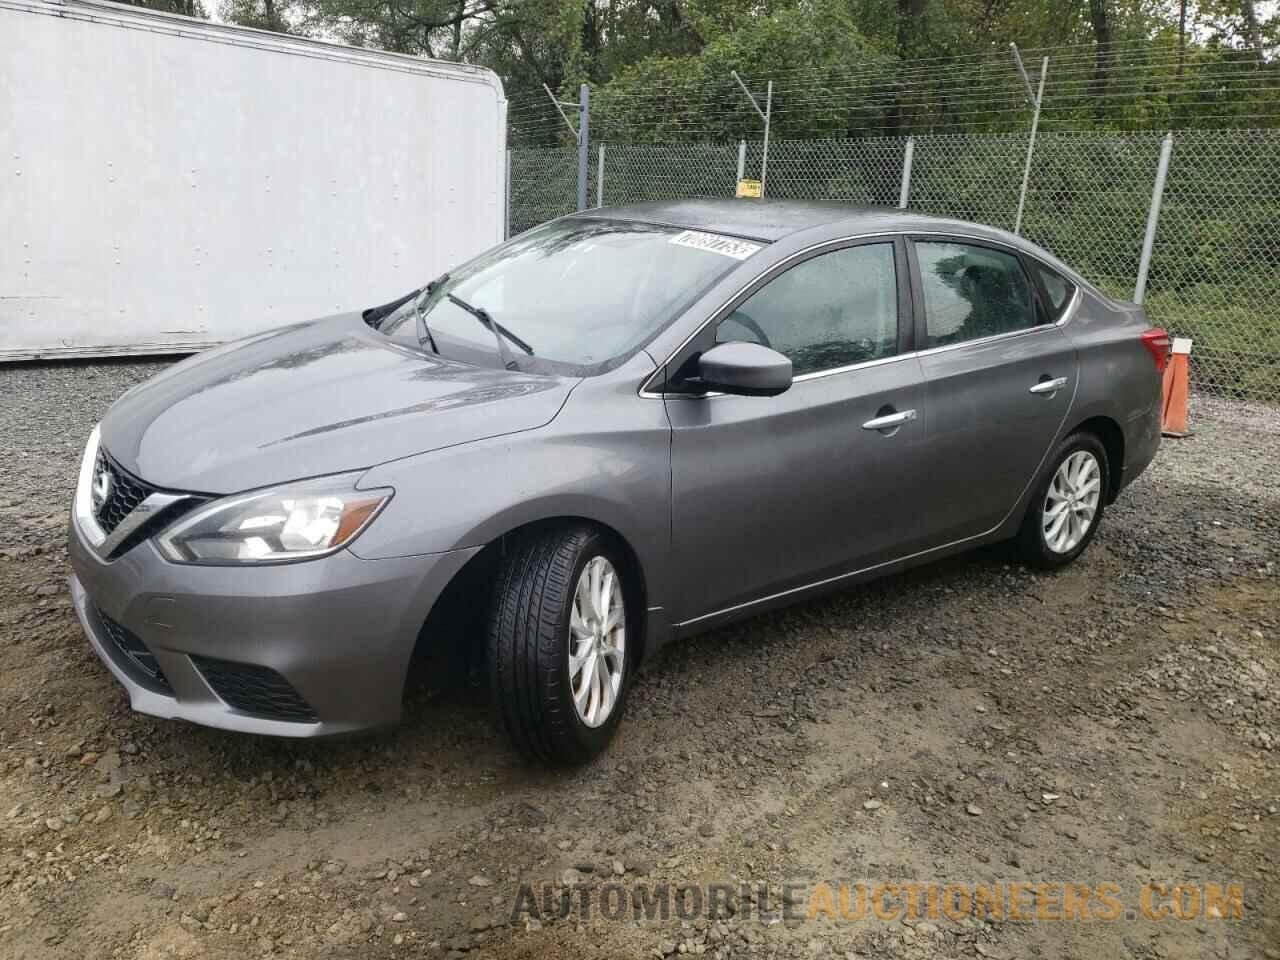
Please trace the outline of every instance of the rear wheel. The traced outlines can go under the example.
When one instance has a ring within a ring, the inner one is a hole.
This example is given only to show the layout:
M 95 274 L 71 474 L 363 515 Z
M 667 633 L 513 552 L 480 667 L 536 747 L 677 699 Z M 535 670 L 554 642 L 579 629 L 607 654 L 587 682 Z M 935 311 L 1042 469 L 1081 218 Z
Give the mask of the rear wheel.
M 1080 432 L 1067 437 L 1053 453 L 1050 471 L 1035 490 L 1018 538 L 1021 552 L 1028 563 L 1044 569 L 1056 569 L 1071 562 L 1082 553 L 1092 539 L 1102 518 L 1109 479 L 1109 466 L 1105 450 L 1100 440 L 1092 434 Z
M 488 627 L 488 667 L 494 700 L 506 731 L 517 750 L 529 756 L 550 763 L 584 763 L 605 748 L 620 722 L 628 690 L 635 644 L 627 629 L 639 625 L 626 575 L 625 558 L 614 542 L 593 527 L 577 526 L 544 532 L 518 541 L 505 557 L 497 578 Z

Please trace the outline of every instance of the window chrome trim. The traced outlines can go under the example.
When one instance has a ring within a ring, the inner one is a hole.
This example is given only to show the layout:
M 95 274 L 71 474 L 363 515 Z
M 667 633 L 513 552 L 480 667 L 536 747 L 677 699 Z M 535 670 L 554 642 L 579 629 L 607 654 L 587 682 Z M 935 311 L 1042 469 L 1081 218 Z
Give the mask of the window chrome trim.
M 688 335 L 642 383 L 637 394 L 641 399 L 707 399 L 728 395 L 714 391 L 700 394 L 667 393 L 651 389 L 654 382 L 665 370 L 668 364 L 709 326 L 728 316 L 728 308 L 748 289 L 773 271 L 784 272 L 794 261 L 829 247 L 835 247 L 857 241 L 880 238 L 945 237 L 999 246 L 1039 262 L 1038 258 L 1013 243 L 983 236 L 953 231 L 897 230 L 854 235 L 822 241 L 804 248 L 771 265 L 744 283 L 716 308 L 707 319 Z M 850 371 L 864 367 L 912 357 L 917 357 L 965 346 L 989 343 L 1054 327 L 1063 327 L 1069 322 L 1082 299 L 1081 284 L 1067 275 L 1075 287 L 1073 300 L 1059 319 L 1050 324 L 1044 324 L 978 339 L 899 354 L 890 357 L 803 374 L 794 378 L 793 383 Z
M 854 371 L 888 364 L 918 357 L 918 351 L 913 351 L 906 352 L 859 362 L 838 367 L 802 374 L 793 378 L 793 383 L 805 382 Z
M 1073 316 L 1083 299 L 1083 294 L 1080 286 L 1077 282 L 1072 300 L 1059 318 L 1053 324 L 1054 326 L 1061 327 L 1065 326 Z

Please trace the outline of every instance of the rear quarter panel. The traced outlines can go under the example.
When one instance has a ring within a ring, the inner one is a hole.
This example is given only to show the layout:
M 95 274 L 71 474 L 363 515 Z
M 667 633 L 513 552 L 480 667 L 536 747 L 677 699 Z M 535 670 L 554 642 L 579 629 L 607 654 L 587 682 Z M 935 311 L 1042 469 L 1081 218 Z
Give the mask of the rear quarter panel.
M 1161 379 L 1150 353 L 1139 338 L 1151 324 L 1140 306 L 1111 302 L 1089 289 L 1080 289 L 1081 302 L 1063 328 L 1077 348 L 1079 359 L 1079 381 L 1072 410 L 1064 427 L 1064 435 L 1091 418 L 1104 417 L 1114 421 L 1124 433 L 1124 457 L 1119 486 L 1126 485 L 1142 472 L 1154 457 L 1160 441 L 1161 397 Z

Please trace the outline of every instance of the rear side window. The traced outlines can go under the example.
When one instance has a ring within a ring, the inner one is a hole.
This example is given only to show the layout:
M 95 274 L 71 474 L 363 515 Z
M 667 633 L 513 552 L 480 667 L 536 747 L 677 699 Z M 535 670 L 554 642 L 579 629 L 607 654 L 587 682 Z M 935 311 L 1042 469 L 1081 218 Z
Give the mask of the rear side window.
M 1032 268 L 1038 276 L 1047 297 L 1049 313 L 1052 321 L 1058 321 L 1071 301 L 1076 289 L 1075 285 L 1060 274 L 1047 266 L 1038 262 L 1032 261 Z
M 796 376 L 892 356 L 897 351 L 898 313 L 896 272 L 893 243 L 875 243 L 850 247 L 812 257 L 772 279 L 719 323 L 716 342 L 749 341 L 772 347 L 791 358 Z
M 962 243 L 919 241 L 915 245 L 921 275 L 926 315 L 927 347 L 935 347 L 993 336 L 1032 327 L 1037 324 L 1037 313 L 1030 283 L 1017 256 L 992 248 Z

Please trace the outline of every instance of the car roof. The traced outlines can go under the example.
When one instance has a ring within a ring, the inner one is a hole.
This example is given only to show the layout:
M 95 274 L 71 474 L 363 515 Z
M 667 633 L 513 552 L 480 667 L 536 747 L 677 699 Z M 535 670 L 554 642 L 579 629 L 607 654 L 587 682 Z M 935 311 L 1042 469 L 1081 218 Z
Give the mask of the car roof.
M 942 233 L 984 238 L 1017 247 L 1099 294 L 1098 289 L 1050 252 L 1021 237 L 1001 229 L 977 223 L 936 216 L 891 207 L 858 205 L 839 201 L 812 201 L 769 199 L 690 199 L 647 202 L 582 210 L 571 217 L 642 222 L 722 234 L 771 243 L 799 232 L 826 226 L 833 237 L 880 233 Z
M 684 200 L 646 202 L 619 206 L 594 208 L 575 215 L 581 217 L 655 223 L 772 242 L 797 232 L 826 225 L 840 224 L 855 232 L 955 229 L 962 226 L 967 230 L 978 225 L 885 207 L 863 206 L 837 201 L 809 201 L 766 199 L 690 199 Z

